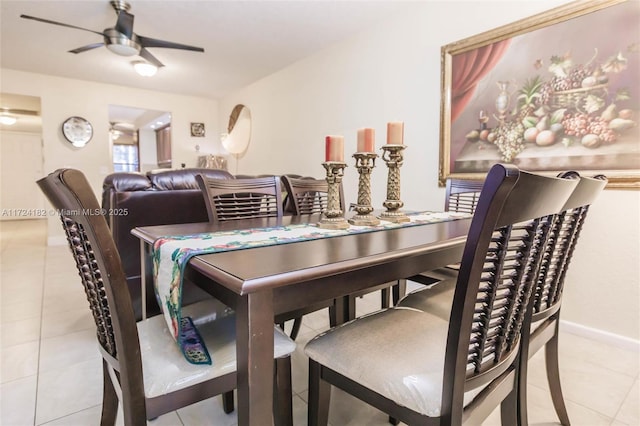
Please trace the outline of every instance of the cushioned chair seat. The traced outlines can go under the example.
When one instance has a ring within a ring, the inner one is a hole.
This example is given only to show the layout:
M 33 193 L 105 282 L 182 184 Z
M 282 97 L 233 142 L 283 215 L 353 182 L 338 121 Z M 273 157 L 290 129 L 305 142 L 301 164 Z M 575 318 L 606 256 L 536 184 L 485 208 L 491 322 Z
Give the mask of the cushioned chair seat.
M 160 315 L 137 323 L 142 358 L 145 394 L 149 398 L 165 394 L 236 371 L 235 313 L 214 298 L 185 307 L 182 311 L 183 316 L 191 316 L 211 355 L 212 365 L 194 365 L 186 361 L 167 327 L 164 317 Z M 274 327 L 274 349 L 275 359 L 287 356 L 295 350 L 296 345 L 278 327 Z
M 439 282 L 435 285 L 425 288 L 421 288 L 408 294 L 399 301 L 397 306 L 401 307 L 417 309 L 421 311 L 429 313 L 447 321 L 449 320 L 453 301 L 453 296 L 457 279 L 448 279 Z
M 305 353 L 317 362 L 362 385 L 417 412 L 436 417 L 440 415 L 446 342 L 449 322 L 437 316 L 414 309 L 397 307 L 373 313 L 329 330 L 310 341 L 305 348 Z M 483 389 L 479 388 L 465 394 L 464 402 L 465 406 Z M 358 327 L 348 326 L 357 322 Z

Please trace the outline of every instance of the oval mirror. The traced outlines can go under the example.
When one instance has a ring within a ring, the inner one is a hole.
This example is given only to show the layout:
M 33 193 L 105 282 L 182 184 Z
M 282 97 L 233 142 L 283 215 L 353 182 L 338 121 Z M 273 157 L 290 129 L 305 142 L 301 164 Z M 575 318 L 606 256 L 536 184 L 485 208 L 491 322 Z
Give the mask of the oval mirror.
M 249 110 L 246 106 L 239 104 L 234 107 L 231 113 L 227 131 L 227 135 L 222 142 L 223 147 L 230 153 L 237 156 L 245 152 L 249 144 L 251 136 L 251 115 Z

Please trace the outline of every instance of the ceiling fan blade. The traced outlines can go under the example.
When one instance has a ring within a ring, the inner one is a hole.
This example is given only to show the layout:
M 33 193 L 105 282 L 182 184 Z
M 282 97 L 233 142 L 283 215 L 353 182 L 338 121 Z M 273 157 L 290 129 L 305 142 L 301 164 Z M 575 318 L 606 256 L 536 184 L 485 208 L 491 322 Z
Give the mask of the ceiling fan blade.
M 73 53 L 76 54 L 80 53 L 97 48 L 104 46 L 104 43 L 100 42 L 101 43 L 96 43 L 83 46 L 69 51 L 69 53 Z
M 26 19 L 38 21 L 40 22 L 52 24 L 65 27 L 91 32 L 93 33 L 104 37 L 103 33 L 88 29 L 68 24 L 58 22 L 26 15 L 22 14 L 20 17 Z
M 132 39 L 133 35 L 133 31 L 134 15 L 131 14 L 124 10 L 118 11 L 118 17 L 115 29 L 119 32 L 127 37 L 127 38 Z
M 143 47 L 140 51 L 139 55 L 147 61 L 155 65 L 159 68 L 165 66 L 147 50 Z
M 151 48 L 156 47 L 165 48 L 169 48 L 185 50 L 200 52 L 204 52 L 203 48 L 186 45 L 172 42 L 155 39 L 137 35 L 141 45 L 145 48 Z

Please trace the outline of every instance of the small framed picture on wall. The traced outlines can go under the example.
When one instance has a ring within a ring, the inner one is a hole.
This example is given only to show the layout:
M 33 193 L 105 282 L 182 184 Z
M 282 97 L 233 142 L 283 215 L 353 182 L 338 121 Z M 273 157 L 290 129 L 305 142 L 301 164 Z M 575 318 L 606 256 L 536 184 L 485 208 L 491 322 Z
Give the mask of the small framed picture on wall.
M 204 123 L 191 123 L 191 136 L 194 137 L 204 137 L 205 135 L 205 127 Z

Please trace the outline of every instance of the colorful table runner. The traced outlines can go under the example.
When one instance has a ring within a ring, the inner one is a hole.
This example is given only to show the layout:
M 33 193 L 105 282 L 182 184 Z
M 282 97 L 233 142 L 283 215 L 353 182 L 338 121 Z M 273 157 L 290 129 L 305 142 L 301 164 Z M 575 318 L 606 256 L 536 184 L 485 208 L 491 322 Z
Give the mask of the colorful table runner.
M 156 296 L 170 331 L 180 347 L 187 360 L 194 364 L 211 364 L 211 358 L 190 317 L 181 317 L 181 294 L 184 271 L 190 259 L 197 255 L 290 243 L 360 233 L 462 219 L 472 217 L 468 214 L 453 212 L 424 212 L 420 213 L 407 213 L 411 222 L 397 223 L 383 221 L 377 226 L 351 226 L 345 230 L 331 230 L 319 228 L 313 224 L 300 224 L 267 228 L 259 228 L 179 236 L 161 237 L 154 241 L 152 250 L 155 290 Z

